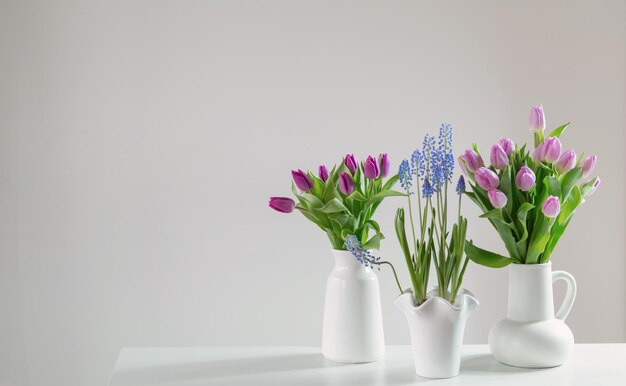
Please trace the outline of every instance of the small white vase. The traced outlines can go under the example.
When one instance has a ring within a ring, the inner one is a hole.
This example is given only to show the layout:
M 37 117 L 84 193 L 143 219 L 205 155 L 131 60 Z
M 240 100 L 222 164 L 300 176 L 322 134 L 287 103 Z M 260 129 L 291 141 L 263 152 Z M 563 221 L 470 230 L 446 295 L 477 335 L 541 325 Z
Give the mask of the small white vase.
M 362 266 L 349 251 L 333 250 L 335 261 L 334 269 L 328 276 L 325 299 L 322 340 L 322 352 L 325 357 L 333 361 L 344 363 L 362 363 L 375 361 L 384 356 L 385 348 L 381 306 L 378 277 L 371 268 Z
M 508 307 L 507 316 L 492 327 L 489 336 L 489 344 L 494 357 L 502 363 L 517 367 L 540 368 L 559 366 L 565 363 L 573 350 L 574 339 L 572 332 L 564 322 L 572 307 L 576 294 L 576 282 L 572 275 L 563 271 L 551 272 L 551 263 L 544 264 L 511 264 L 509 274 Z M 555 316 L 553 302 L 553 282 L 557 280 L 564 280 L 567 284 L 567 291 L 562 305 Z
M 457 376 L 459 373 L 461 354 L 465 325 L 470 314 L 479 304 L 478 300 L 467 290 L 461 289 L 454 305 L 437 295 L 437 288 L 428 291 L 427 300 L 417 307 L 412 290 L 406 291 L 396 299 L 395 304 L 406 315 L 410 330 L 415 370 L 418 375 L 429 378 L 448 378 Z

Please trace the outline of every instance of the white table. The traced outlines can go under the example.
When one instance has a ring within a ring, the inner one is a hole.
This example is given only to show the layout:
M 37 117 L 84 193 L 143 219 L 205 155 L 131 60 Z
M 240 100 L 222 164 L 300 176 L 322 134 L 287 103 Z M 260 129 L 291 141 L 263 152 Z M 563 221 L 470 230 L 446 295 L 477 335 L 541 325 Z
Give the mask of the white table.
M 247 385 L 259 386 L 266 385 L 356 385 L 360 386 L 377 385 L 410 385 L 422 383 L 430 383 L 438 386 L 455 385 L 475 385 L 480 386 L 497 385 L 514 386 L 603 385 L 626 385 L 626 344 L 577 344 L 571 361 L 560 367 L 536 370 L 511 367 L 498 363 L 490 354 L 487 345 L 468 345 L 464 347 L 460 376 L 438 381 L 415 376 L 410 346 L 388 346 L 385 358 L 375 363 L 351 365 L 339 364 L 326 360 L 321 356 L 319 348 L 305 347 L 231 347 L 193 348 L 125 348 L 120 352 L 109 386 L 158 386 Z

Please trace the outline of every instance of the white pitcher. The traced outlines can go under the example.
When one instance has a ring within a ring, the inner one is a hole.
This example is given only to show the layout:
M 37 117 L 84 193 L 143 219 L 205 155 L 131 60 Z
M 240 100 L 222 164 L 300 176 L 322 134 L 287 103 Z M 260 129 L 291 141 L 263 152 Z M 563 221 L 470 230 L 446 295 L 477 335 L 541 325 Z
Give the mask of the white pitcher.
M 461 289 L 454 304 L 436 295 L 439 291 L 435 288 L 428 291 L 427 300 L 418 306 L 416 306 L 413 293 L 410 289 L 406 291 L 396 299 L 395 304 L 406 315 L 409 325 L 415 369 L 418 375 L 429 378 L 449 378 L 458 375 L 459 371 L 464 331 L 467 319 L 472 311 L 479 305 L 478 301 L 469 291 Z
M 511 264 L 509 274 L 508 309 L 506 318 L 499 321 L 491 330 L 489 336 L 489 345 L 494 356 L 499 362 L 518 367 L 539 368 L 559 366 L 566 362 L 573 350 L 574 338 L 572 332 L 564 322 L 572 307 L 576 294 L 576 283 L 573 276 L 563 271 L 551 272 L 551 262 L 543 264 Z M 557 280 L 564 280 L 567 284 L 567 291 L 562 305 L 555 316 L 553 302 L 553 282 Z
M 333 271 L 329 274 L 327 282 L 324 312 L 322 342 L 322 353 L 326 358 L 337 362 L 348 363 L 360 363 L 376 361 L 385 355 L 385 347 L 378 277 L 371 268 L 362 266 L 349 251 L 333 250 L 335 265 Z

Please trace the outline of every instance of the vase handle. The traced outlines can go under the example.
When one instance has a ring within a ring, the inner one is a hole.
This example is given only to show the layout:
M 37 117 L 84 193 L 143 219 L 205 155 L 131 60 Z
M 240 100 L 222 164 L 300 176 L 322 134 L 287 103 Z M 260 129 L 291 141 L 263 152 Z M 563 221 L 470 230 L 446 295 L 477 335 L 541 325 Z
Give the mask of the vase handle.
M 565 296 L 562 304 L 560 308 L 556 313 L 555 317 L 563 321 L 566 319 L 570 312 L 574 302 L 576 296 L 577 288 L 576 282 L 573 276 L 567 272 L 563 271 L 554 271 L 552 274 L 552 279 L 553 283 L 559 280 L 564 280 L 567 284 L 567 288 Z

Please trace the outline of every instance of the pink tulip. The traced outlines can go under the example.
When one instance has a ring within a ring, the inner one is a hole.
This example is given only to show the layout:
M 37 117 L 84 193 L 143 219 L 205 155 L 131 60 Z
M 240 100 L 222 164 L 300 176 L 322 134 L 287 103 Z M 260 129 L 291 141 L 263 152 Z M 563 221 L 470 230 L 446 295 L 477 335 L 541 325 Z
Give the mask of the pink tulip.
M 507 203 L 508 199 L 506 195 L 504 193 L 497 189 L 492 189 L 488 190 L 488 197 L 491 203 L 494 207 L 495 208 L 503 208 Z
M 516 176 L 515 181 L 516 186 L 522 191 L 528 191 L 534 187 L 536 181 L 536 177 L 534 173 L 531 169 L 526 166 L 521 167 Z
M 475 171 L 475 177 L 474 175 L 476 181 L 480 187 L 486 190 L 494 189 L 498 187 L 500 181 L 496 173 L 484 167 L 482 167 Z
M 482 158 L 479 154 L 474 151 L 470 149 L 467 149 L 463 155 L 461 155 L 470 171 L 474 172 L 479 168 L 484 166 L 484 163 Z
M 553 163 L 559 159 L 561 152 L 561 143 L 559 139 L 555 137 L 547 137 L 544 142 L 544 146 L 543 161 L 549 163 Z
M 363 172 L 366 178 L 371 179 L 377 179 L 380 173 L 378 163 L 376 159 L 371 156 L 368 156 L 364 164 L 363 168 Z
M 595 166 L 597 160 L 597 156 L 595 155 L 594 155 L 586 157 L 581 163 L 582 171 L 582 178 L 585 178 L 589 176 L 593 170 Z
M 385 178 L 388 175 L 390 167 L 390 162 L 389 162 L 387 153 L 383 153 L 379 155 L 378 159 L 380 170 L 380 174 L 381 178 Z
M 536 106 L 531 109 L 529 123 L 530 121 L 530 130 L 534 132 L 543 132 L 546 126 L 545 121 L 545 115 L 542 106 Z
M 553 218 L 557 216 L 559 214 L 560 210 L 560 202 L 558 197 L 554 196 L 548 196 L 544 202 L 542 206 L 542 212 L 546 217 Z
M 291 199 L 286 197 L 270 197 L 269 203 L 269 207 L 279 212 L 284 213 L 290 213 L 294 210 L 295 206 L 295 202 Z
M 498 144 L 494 144 L 491 148 L 490 155 L 490 159 L 491 165 L 495 168 L 499 170 L 503 170 L 508 164 L 508 158 L 507 154 L 502 147 Z
M 509 138 L 502 138 L 499 142 L 500 145 L 508 157 L 514 150 L 515 148 L 515 144 L 513 140 Z
M 577 158 L 576 153 L 572 150 L 568 150 L 563 152 L 555 164 L 556 169 L 559 173 L 563 174 L 572 169 L 576 164 Z
M 545 145 L 543 142 L 538 144 L 534 151 L 532 155 L 532 159 L 534 163 L 539 163 L 543 160 L 545 152 Z
M 458 163 L 460 168 L 463 173 L 463 174 L 468 175 L 465 164 L 463 156 L 460 156 L 458 159 Z
M 354 184 L 351 177 L 348 173 L 344 172 L 340 175 L 339 182 L 339 187 L 341 192 L 345 195 L 350 195 L 354 190 Z

